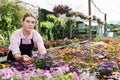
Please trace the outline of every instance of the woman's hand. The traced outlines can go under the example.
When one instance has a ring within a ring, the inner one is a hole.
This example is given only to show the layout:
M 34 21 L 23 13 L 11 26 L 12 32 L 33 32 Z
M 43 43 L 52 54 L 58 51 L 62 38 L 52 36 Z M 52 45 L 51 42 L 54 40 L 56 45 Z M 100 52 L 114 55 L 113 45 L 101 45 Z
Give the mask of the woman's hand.
M 31 62 L 32 60 L 32 58 L 27 55 L 22 55 L 23 57 L 23 61 L 26 62 Z

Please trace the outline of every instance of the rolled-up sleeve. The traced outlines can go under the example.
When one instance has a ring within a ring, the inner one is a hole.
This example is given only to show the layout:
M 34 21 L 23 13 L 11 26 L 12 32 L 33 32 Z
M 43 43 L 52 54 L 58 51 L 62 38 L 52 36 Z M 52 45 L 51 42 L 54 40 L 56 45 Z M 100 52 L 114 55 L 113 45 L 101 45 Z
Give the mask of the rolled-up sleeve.
M 20 39 L 18 35 L 15 33 L 11 36 L 10 41 L 10 50 L 11 50 L 13 54 L 20 53 L 21 53 L 19 47 L 19 43 Z
M 46 53 L 46 48 L 45 48 L 43 40 L 41 36 L 38 32 L 35 32 L 35 40 L 38 47 L 38 50 L 40 54 L 42 54 Z

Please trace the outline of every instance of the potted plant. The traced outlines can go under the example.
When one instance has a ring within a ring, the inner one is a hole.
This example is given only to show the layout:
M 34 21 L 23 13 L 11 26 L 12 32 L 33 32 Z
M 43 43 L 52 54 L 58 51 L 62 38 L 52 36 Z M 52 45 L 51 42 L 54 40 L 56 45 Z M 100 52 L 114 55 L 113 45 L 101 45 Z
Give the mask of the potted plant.
M 70 8 L 66 5 L 57 5 L 59 6 L 55 6 L 53 9 L 54 13 L 57 14 L 55 13 L 60 14 L 64 14 L 70 11 L 72 9 Z
M 97 19 L 96 15 L 91 16 L 93 17 L 93 20 L 97 20 Z
M 75 12 L 71 11 L 67 13 L 66 14 L 67 17 L 71 17 L 75 15 Z
M 34 60 L 33 62 L 36 67 L 37 68 L 45 70 L 49 70 L 52 66 L 53 68 L 53 59 L 52 55 L 51 55 L 47 53 L 45 54 L 39 54 L 35 57 L 34 58 L 33 56 Z

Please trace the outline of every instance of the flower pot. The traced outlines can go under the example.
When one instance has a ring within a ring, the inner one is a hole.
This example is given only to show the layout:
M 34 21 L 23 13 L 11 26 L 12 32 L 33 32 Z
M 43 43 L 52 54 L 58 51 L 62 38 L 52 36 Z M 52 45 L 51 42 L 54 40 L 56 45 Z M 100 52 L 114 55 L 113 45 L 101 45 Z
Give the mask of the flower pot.
M 105 80 L 105 77 L 101 77 L 100 80 Z

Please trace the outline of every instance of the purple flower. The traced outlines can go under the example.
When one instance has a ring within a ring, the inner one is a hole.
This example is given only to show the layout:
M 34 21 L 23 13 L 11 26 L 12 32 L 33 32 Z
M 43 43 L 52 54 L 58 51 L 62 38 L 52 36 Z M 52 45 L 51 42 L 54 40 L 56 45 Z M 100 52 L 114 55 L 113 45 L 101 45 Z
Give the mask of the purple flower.
M 108 67 L 107 70 L 109 71 L 113 71 L 112 67 Z
M 52 76 L 48 70 L 41 70 L 40 74 L 44 75 L 50 78 L 52 78 Z
M 79 53 L 73 53 L 70 55 L 80 57 L 82 55 Z
M 50 64 L 48 63 L 45 64 L 46 67 L 50 67 Z
M 104 67 L 100 66 L 99 65 L 98 70 L 103 71 L 101 70 L 106 70 Z
M 2 79 L 6 79 L 10 78 L 10 74 L 7 72 L 2 72 Z

